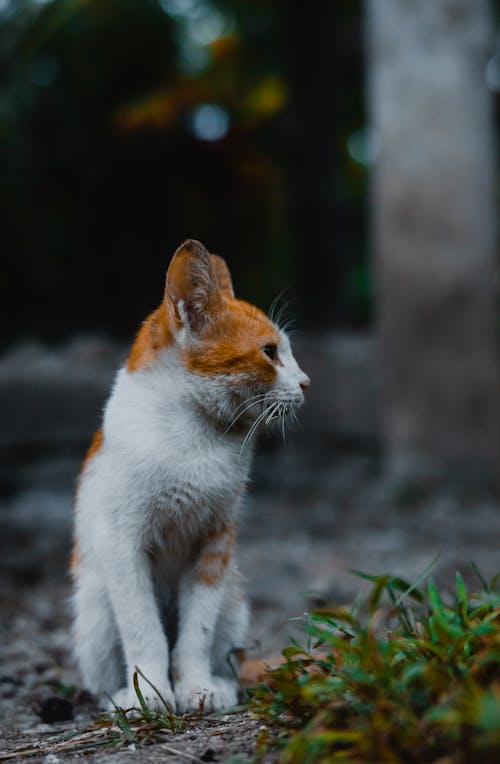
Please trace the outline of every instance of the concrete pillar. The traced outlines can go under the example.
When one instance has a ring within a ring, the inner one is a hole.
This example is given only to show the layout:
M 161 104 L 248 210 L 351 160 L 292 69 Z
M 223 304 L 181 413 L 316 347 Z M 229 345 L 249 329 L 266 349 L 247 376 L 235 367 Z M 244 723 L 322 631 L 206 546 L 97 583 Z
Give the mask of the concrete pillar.
M 496 250 L 495 164 L 492 106 L 484 75 L 491 42 L 492 20 L 488 0 L 367 0 L 368 75 L 370 120 L 380 141 L 380 153 L 373 172 L 371 188 L 381 400 L 389 467 L 398 472 L 457 470 L 466 473 L 495 476 L 499 463 L 500 434 L 497 313 L 498 297 Z

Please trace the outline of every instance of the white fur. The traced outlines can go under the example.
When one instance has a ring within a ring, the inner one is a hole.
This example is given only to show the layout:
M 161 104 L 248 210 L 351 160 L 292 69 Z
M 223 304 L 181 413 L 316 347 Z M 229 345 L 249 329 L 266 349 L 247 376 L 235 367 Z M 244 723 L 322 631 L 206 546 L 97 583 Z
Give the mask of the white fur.
M 230 649 L 243 646 L 248 617 L 235 563 L 231 561 L 221 582 L 208 587 L 194 575 L 204 539 L 213 527 L 235 523 L 250 469 L 251 449 L 241 447 L 247 430 L 227 427 L 238 411 L 234 402 L 229 402 L 227 379 L 203 377 L 185 370 L 175 346 L 165 351 L 150 368 L 131 372 L 121 368 L 106 408 L 103 423 L 104 441 L 83 472 L 76 503 L 76 534 L 79 563 L 75 568 L 74 631 L 76 653 L 86 686 L 96 694 L 107 692 L 124 708 L 138 704 L 132 681 L 136 665 L 155 686 L 166 702 L 181 712 L 197 709 L 203 696 L 205 711 L 233 705 L 237 698 L 237 687 L 227 662 Z M 277 381 L 269 396 L 298 405 L 304 400 L 300 385 L 308 382 L 294 360 L 287 337 L 282 335 Z M 141 689 L 149 705 L 162 707 L 157 694 L 140 678 Z M 242 379 L 246 399 L 256 392 Z M 174 644 L 172 625 L 177 622 L 179 630 Z

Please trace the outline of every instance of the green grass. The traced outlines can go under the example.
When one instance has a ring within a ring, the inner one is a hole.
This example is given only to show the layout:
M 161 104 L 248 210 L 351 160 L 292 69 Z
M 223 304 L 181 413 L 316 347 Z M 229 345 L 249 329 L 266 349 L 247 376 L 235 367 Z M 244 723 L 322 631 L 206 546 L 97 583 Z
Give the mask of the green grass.
M 269 672 L 265 681 L 250 692 L 250 708 L 265 723 L 258 741 L 257 762 L 267 753 L 284 764 L 323 764 L 341 762 L 352 764 L 378 764 L 382 762 L 405 764 L 495 764 L 500 763 L 500 590 L 497 576 L 489 585 L 473 564 L 480 590 L 471 593 L 457 572 L 454 594 L 443 595 L 431 580 L 424 589 L 420 586 L 429 570 L 414 585 L 392 575 L 372 576 L 356 573 L 370 583 L 370 591 L 364 602 L 358 600 L 351 610 L 333 607 L 313 610 L 305 616 L 303 645 L 295 640 L 282 652 L 286 662 Z M 166 703 L 164 711 L 149 710 L 140 690 L 137 670 L 134 683 L 138 702 L 134 710 L 117 707 L 82 730 L 70 730 L 7 753 L 1 760 L 26 758 L 44 753 L 90 753 L 100 749 L 159 743 L 172 755 L 189 756 L 167 744 L 180 731 L 200 728 L 202 712 L 181 717 L 174 714 Z
M 363 607 L 312 610 L 304 620 L 304 645 L 295 641 L 282 652 L 287 662 L 269 672 L 266 681 L 253 691 L 250 708 L 267 723 L 259 742 L 260 752 L 277 749 L 280 763 L 295 764 L 342 762 L 370 764 L 385 762 L 451 764 L 500 763 L 500 594 L 496 578 L 488 585 L 474 565 L 480 591 L 470 592 L 457 572 L 454 593 L 446 598 L 430 580 L 424 591 L 396 577 L 359 575 L 371 582 L 371 591 Z
M 143 746 L 161 742 L 164 748 L 174 755 L 180 752 L 166 744 L 175 733 L 182 732 L 191 724 L 196 724 L 201 714 L 193 714 L 182 717 L 175 714 L 156 689 L 137 667 L 133 679 L 137 702 L 133 708 L 122 708 L 114 703 L 114 709 L 95 718 L 93 722 L 81 729 L 75 729 L 50 735 L 32 745 L 22 745 L 4 754 L 0 752 L 0 761 L 29 758 L 34 755 L 90 753 L 107 748 L 115 749 L 130 745 Z M 160 711 L 151 709 L 147 706 L 139 686 L 139 675 L 150 685 L 162 702 L 164 709 Z M 60 685 L 60 691 L 70 697 L 76 688 Z
M 133 677 L 133 683 L 138 702 L 134 708 L 125 709 L 113 703 L 114 710 L 109 717 L 104 716 L 96 723 L 106 727 L 111 726 L 119 730 L 116 742 L 126 742 L 138 745 L 150 744 L 156 742 L 164 742 L 166 734 L 182 731 L 185 727 L 182 717 L 175 715 L 172 709 L 165 701 L 157 689 L 141 671 L 136 667 Z M 164 707 L 162 711 L 153 710 L 148 707 L 140 689 L 138 677 L 140 676 L 148 683 L 158 697 Z

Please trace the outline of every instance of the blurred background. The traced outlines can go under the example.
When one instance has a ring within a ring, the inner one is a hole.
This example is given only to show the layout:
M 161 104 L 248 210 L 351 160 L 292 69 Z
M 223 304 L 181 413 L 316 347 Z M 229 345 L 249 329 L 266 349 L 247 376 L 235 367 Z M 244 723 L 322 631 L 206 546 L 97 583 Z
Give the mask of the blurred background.
M 241 544 L 241 559 L 255 613 L 252 637 L 270 651 L 287 633 L 286 618 L 318 597 L 349 601 L 358 587 L 349 568 L 417 576 L 438 553 L 437 575 L 444 577 L 473 558 L 488 576 L 496 573 L 500 511 L 497 489 L 500 462 L 498 245 L 497 238 L 498 170 L 495 151 L 500 119 L 500 3 L 483 0 L 337 0 L 320 0 L 308 6 L 283 0 L 0 0 L 0 244 L 2 256 L 0 344 L 0 511 L 5 629 L 18 646 L 30 622 L 34 633 L 16 670 L 26 677 L 35 650 L 47 672 L 67 670 L 66 565 L 70 547 L 72 494 L 80 461 L 98 420 L 110 383 L 141 320 L 161 301 L 165 269 L 175 248 L 187 237 L 196 237 L 229 262 L 238 295 L 267 310 L 277 294 L 296 327 L 297 357 L 313 380 L 300 428 L 290 434 L 287 447 L 271 436 L 261 441 Z

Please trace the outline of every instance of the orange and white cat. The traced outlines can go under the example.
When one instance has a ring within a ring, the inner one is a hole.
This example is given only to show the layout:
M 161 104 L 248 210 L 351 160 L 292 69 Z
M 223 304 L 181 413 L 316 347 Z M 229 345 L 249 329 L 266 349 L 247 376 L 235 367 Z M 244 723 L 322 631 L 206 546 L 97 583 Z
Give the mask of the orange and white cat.
M 102 429 L 97 432 L 82 469 L 76 503 L 75 547 L 72 568 L 74 583 L 74 634 L 76 654 L 86 687 L 96 694 L 109 693 L 122 708 L 138 705 L 132 678 L 136 665 L 171 706 L 180 713 L 199 709 L 202 697 L 205 712 L 235 704 L 238 692 L 227 658 L 232 648 L 243 645 L 249 616 L 232 551 L 238 514 L 249 474 L 252 435 L 259 425 L 284 416 L 302 403 L 309 380 L 295 362 L 287 336 L 257 308 L 234 297 L 229 271 L 223 259 L 208 253 L 201 243 L 189 239 L 175 253 L 167 271 L 165 294 L 161 306 L 146 319 L 136 338 L 126 364 L 119 371 L 105 409 Z M 150 706 L 161 707 L 161 701 L 145 680 L 139 677 L 142 692 Z

